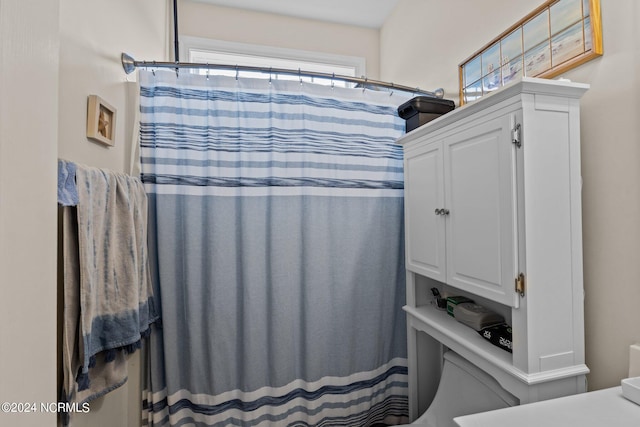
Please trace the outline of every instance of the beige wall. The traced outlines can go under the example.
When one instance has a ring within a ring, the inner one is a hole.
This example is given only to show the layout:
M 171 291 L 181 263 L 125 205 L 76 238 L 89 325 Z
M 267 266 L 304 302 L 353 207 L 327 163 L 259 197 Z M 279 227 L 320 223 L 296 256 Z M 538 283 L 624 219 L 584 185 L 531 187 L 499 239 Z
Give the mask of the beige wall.
M 112 0 L 108 1 L 88 0 L 60 0 L 60 54 L 58 150 L 54 155 L 83 164 L 123 172 L 129 171 L 130 145 L 134 115 L 132 99 L 130 90 L 136 74 L 126 76 L 121 65 L 120 54 L 125 51 L 137 59 L 167 60 L 170 8 L 170 2 L 154 0 Z M 90 413 L 74 415 L 73 422 L 76 427 L 140 426 L 141 409 L 140 352 L 131 356 L 129 363 L 129 380 L 125 385 L 101 398 L 90 403 Z M 117 109 L 115 146 L 109 147 L 86 139 L 87 96 L 91 94 L 97 94 Z
M 123 70 L 120 57 L 122 52 L 127 52 L 137 59 L 162 60 L 166 57 L 168 42 L 167 23 L 169 8 L 168 1 L 148 0 L 113 0 L 108 2 L 95 0 L 60 0 L 60 119 L 58 153 L 60 157 L 93 166 L 122 171 L 127 170 L 131 133 L 132 111 L 127 99 L 128 91 L 127 80 L 135 80 L 135 74 L 127 76 Z M 86 99 L 89 94 L 97 94 L 117 109 L 117 124 L 114 147 L 109 147 L 86 139 Z
M 543 0 L 525 0 L 519 1 L 497 0 L 450 0 L 446 1 L 430 0 L 401 0 L 381 29 L 380 43 L 381 49 L 381 79 L 427 89 L 441 87 L 445 90 L 446 98 L 456 100 L 457 105 L 458 80 L 457 67 L 459 63 L 471 55 L 489 41 L 543 2 Z
M 563 77 L 592 85 L 583 98 L 581 115 L 583 194 L 583 231 L 585 295 L 586 360 L 590 368 L 589 389 L 593 390 L 618 385 L 621 378 L 627 377 L 629 345 L 640 341 L 640 263 L 637 258 L 640 253 L 640 137 L 640 34 L 637 23 L 640 18 L 640 3 L 636 0 L 601 0 L 603 22 L 604 56 L 566 73 Z M 458 85 L 457 65 L 544 1 L 540 0 L 513 1 L 507 0 L 448 0 L 402 0 L 381 31 L 381 78 L 423 87 L 444 86 L 447 98 L 457 99 Z
M 179 31 L 182 35 L 251 44 L 343 55 L 364 57 L 366 61 L 366 73 L 369 78 L 377 79 L 379 75 L 379 30 L 344 25 L 325 23 L 317 21 L 256 12 L 246 11 L 184 0 L 179 2 Z
M 0 402 L 56 402 L 56 257 L 56 157 L 58 97 L 58 0 L 43 2 L 17 0 L 1 0 L 0 5 Z M 39 412 L 28 414 L 16 414 L 0 412 L 0 425 L 21 427 L 55 425 L 56 415 Z
M 55 307 L 55 167 L 57 156 L 82 163 L 122 171 L 127 169 L 129 150 L 128 143 L 133 113 L 118 55 L 124 50 L 139 59 L 168 59 L 169 2 L 154 0 L 112 0 L 53 0 L 46 2 L 3 0 L 0 4 L 0 230 L 0 401 L 56 401 L 55 358 L 43 356 L 56 354 Z M 640 252 L 640 168 L 639 119 L 640 68 L 639 33 L 640 5 L 636 0 L 602 0 L 605 56 L 570 72 L 566 76 L 592 85 L 582 104 L 584 198 L 583 203 L 586 306 L 587 363 L 591 366 L 590 389 L 615 385 L 626 375 L 629 343 L 640 342 L 640 263 L 636 258 Z M 444 87 L 449 98 L 457 96 L 457 64 L 516 20 L 540 4 L 542 0 L 511 1 L 505 0 L 403 0 L 380 31 L 246 12 L 181 1 L 181 33 L 231 41 L 366 57 L 368 76 L 424 88 Z M 92 404 L 90 413 L 77 418 L 77 426 L 139 425 L 139 358 L 130 361 L 131 377 L 128 385 Z M 118 108 L 118 123 L 115 148 L 106 148 L 85 138 L 86 96 L 96 93 Z M 44 414 L 15 416 L 0 414 L 0 425 L 54 425 L 56 416 Z

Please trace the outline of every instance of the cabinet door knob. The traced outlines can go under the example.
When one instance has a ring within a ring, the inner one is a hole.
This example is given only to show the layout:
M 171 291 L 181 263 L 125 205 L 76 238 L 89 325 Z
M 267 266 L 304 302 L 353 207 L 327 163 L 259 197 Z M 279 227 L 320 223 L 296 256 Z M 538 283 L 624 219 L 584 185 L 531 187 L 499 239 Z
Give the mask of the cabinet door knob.
M 449 215 L 450 211 L 447 209 L 441 209 L 441 214 L 444 215 Z
M 444 210 L 440 209 L 435 209 L 435 214 L 438 215 L 442 215 L 443 213 L 442 211 Z

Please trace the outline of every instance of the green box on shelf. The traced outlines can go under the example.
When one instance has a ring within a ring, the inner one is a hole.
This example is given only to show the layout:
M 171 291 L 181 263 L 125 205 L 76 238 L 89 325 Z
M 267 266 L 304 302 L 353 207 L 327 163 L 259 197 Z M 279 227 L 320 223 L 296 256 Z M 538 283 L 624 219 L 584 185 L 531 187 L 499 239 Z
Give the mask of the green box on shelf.
M 447 312 L 450 316 L 454 317 L 453 310 L 454 312 L 454 307 L 459 304 L 467 302 L 473 302 L 473 300 L 463 296 L 450 296 L 452 297 L 447 297 Z

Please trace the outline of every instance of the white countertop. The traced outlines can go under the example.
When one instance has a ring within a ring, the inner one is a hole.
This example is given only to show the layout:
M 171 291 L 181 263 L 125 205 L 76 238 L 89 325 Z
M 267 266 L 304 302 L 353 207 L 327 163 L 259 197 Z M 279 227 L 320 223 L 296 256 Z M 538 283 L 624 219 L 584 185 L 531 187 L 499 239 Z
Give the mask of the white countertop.
M 498 410 L 455 418 L 455 423 L 460 427 L 541 427 L 636 427 L 640 426 L 640 406 L 627 399 L 623 396 L 621 387 L 612 388 L 544 401 Z

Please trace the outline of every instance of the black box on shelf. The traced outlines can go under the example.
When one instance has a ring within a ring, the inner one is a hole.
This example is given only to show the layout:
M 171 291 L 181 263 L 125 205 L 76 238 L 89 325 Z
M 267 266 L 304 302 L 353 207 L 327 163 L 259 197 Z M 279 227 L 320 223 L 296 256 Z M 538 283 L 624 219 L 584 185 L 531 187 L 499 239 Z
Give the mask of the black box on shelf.
M 398 107 L 398 113 L 401 118 L 405 119 L 406 123 L 406 133 L 438 117 L 451 111 L 455 108 L 455 103 L 451 100 L 442 99 L 428 96 L 417 96 L 406 102 Z

